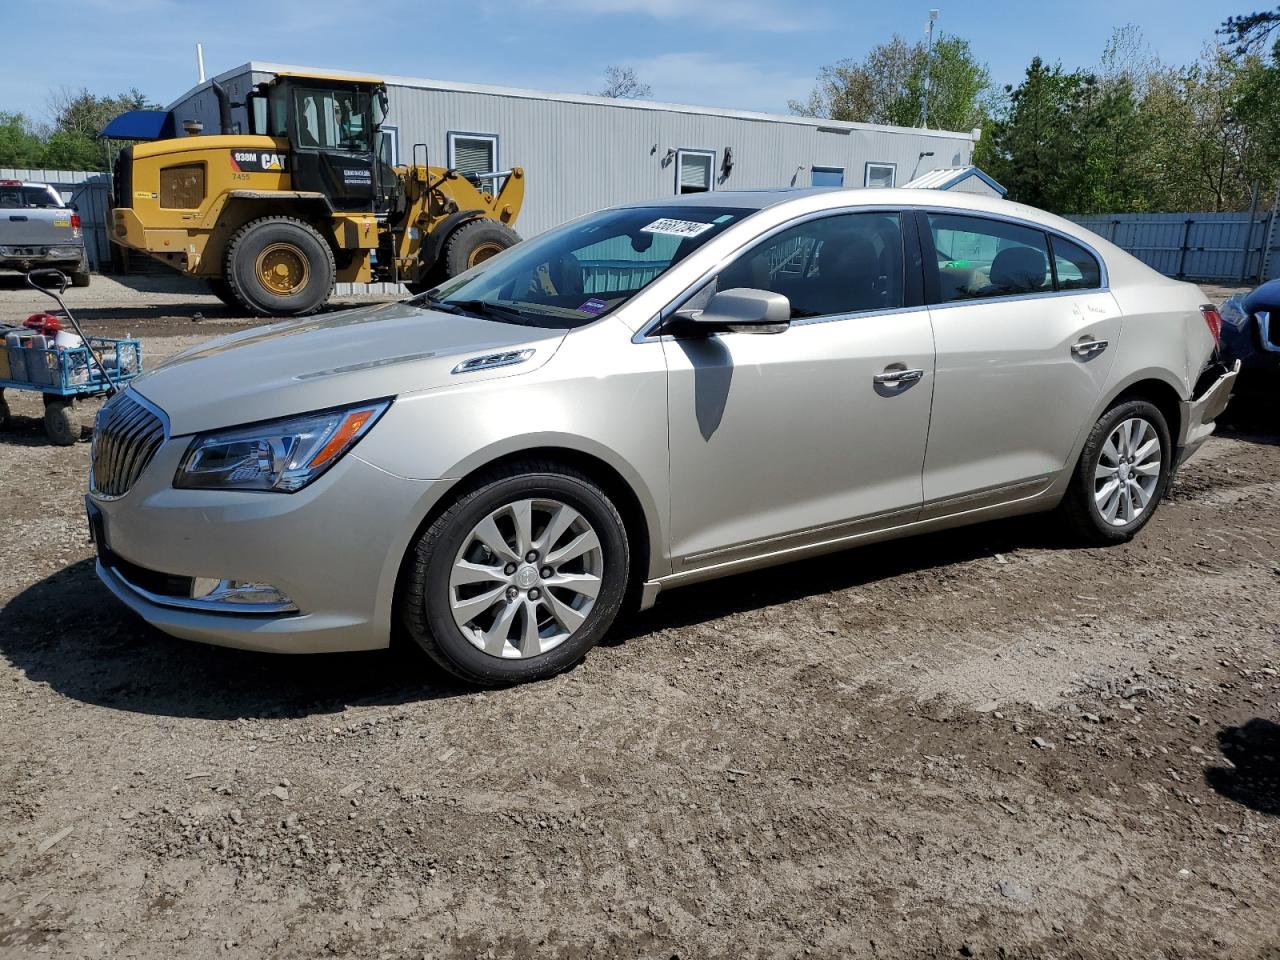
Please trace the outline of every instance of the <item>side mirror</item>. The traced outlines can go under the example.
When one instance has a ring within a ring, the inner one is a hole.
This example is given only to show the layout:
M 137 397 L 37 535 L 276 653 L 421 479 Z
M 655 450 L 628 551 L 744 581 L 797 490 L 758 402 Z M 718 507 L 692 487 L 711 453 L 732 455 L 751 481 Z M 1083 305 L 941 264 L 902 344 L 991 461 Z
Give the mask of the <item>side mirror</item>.
M 694 336 L 720 332 L 772 334 L 784 332 L 790 326 L 791 308 L 788 298 L 781 294 L 753 288 L 735 288 L 714 294 L 702 310 L 682 310 L 674 313 L 671 333 Z

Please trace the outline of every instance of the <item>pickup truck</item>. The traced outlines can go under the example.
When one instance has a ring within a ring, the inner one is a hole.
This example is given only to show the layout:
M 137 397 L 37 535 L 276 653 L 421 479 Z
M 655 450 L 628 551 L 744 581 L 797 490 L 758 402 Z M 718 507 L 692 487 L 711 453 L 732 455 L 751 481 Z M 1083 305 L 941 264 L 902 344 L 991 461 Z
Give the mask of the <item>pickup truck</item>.
M 84 287 L 89 285 L 90 277 L 79 215 L 74 206 L 65 206 L 58 192 L 47 185 L 16 180 L 0 180 L 0 268 L 25 272 L 38 268 L 57 268 L 70 275 L 73 286 Z

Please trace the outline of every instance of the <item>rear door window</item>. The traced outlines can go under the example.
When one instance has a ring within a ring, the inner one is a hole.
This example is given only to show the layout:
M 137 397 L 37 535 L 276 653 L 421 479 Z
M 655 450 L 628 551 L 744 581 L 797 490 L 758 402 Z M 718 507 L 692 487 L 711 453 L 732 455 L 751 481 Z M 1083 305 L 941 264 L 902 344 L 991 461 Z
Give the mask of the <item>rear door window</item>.
M 1010 222 L 956 214 L 928 214 L 927 218 L 935 250 L 939 302 L 952 302 L 1045 292 L 1054 290 L 1046 235 L 1042 231 Z
M 1057 289 L 1062 290 L 1081 290 L 1100 289 L 1102 285 L 1100 265 L 1096 257 L 1080 245 L 1059 236 L 1051 236 L 1051 243 L 1057 280 Z

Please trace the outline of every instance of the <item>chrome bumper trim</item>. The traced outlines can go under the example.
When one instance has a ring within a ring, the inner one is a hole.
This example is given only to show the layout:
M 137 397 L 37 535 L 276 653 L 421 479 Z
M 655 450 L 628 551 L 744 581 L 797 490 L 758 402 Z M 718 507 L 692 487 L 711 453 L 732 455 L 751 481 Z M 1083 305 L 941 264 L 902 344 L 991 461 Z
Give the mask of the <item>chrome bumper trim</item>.
M 242 615 L 275 616 L 300 613 L 293 603 L 252 604 L 222 603 L 193 598 L 185 598 L 156 594 L 131 582 L 118 570 L 98 560 L 97 567 L 101 578 L 110 578 L 142 600 L 158 606 L 209 613 Z

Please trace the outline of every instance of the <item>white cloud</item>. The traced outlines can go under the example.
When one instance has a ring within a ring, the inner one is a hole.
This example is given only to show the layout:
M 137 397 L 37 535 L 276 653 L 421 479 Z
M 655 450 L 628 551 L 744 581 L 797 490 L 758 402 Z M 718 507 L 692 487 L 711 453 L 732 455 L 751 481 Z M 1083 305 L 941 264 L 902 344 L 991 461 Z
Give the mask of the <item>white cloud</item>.
M 638 15 L 668 22 L 683 21 L 705 25 L 769 32 L 796 32 L 814 29 L 820 25 L 812 15 L 797 16 L 766 0 L 682 0 L 529 0 L 530 5 L 555 8 L 563 11 L 599 15 Z
M 675 52 L 644 58 L 625 59 L 622 63 L 634 69 L 640 79 L 653 87 L 653 100 L 667 102 L 722 107 L 778 113 L 786 113 L 788 99 L 803 99 L 812 88 L 813 78 L 811 74 L 796 74 L 764 69 L 757 64 L 731 61 L 703 52 Z

